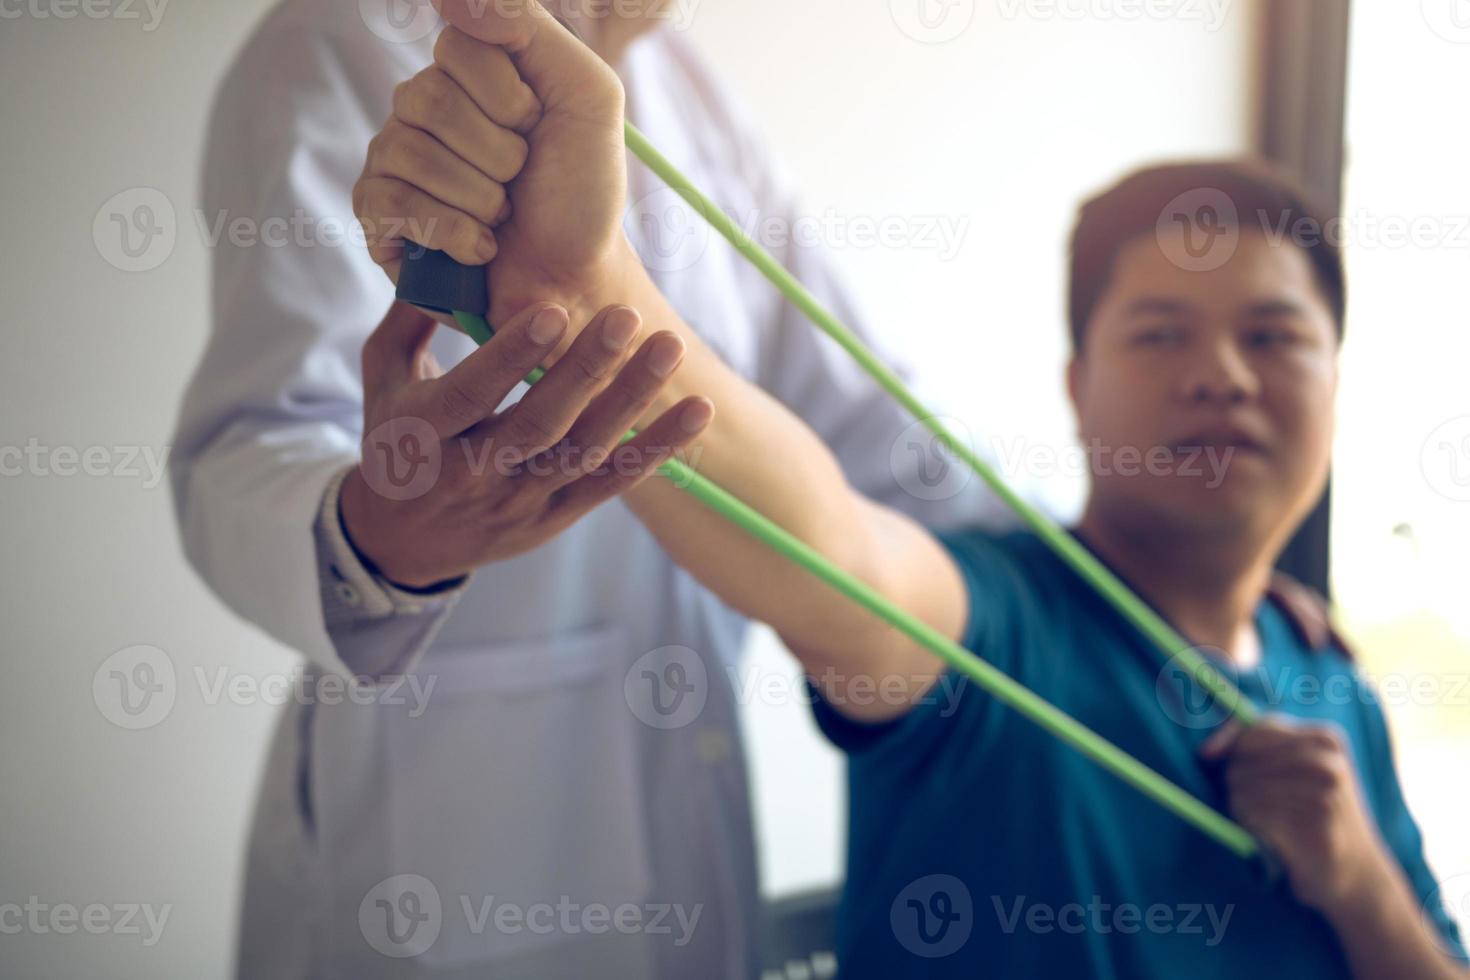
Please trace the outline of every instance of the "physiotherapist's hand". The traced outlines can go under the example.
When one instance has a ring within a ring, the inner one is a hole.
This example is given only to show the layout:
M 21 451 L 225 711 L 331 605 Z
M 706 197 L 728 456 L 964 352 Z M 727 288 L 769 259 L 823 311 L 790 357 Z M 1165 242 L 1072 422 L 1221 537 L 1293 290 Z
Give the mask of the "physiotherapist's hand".
M 461 263 L 480 266 L 495 256 L 498 246 L 494 229 L 511 215 L 506 185 L 521 172 L 529 150 L 522 134 L 529 131 L 541 115 L 541 106 L 502 50 L 481 51 L 474 72 L 460 71 L 464 85 L 436 62 L 394 89 L 392 115 L 370 143 L 363 170 L 352 191 L 353 210 L 363 227 L 370 254 L 396 284 L 406 242 L 444 251 Z
M 571 309 L 574 329 L 606 303 L 625 301 L 632 249 L 622 231 L 626 192 L 626 151 L 623 138 L 624 90 L 614 70 L 551 16 L 538 0 L 487 3 L 483 0 L 433 0 L 448 24 L 436 43 L 435 65 L 471 91 L 488 118 L 504 117 L 522 103 L 527 88 L 540 106 L 540 116 L 525 132 L 530 154 L 510 189 L 511 214 L 497 232 L 500 247 L 488 270 L 492 324 L 533 302 L 552 300 Z M 507 56 L 514 72 L 504 71 Z
M 598 313 L 565 354 L 519 402 L 497 412 L 506 395 L 570 332 L 567 311 L 553 304 L 535 304 L 510 319 L 493 338 L 445 374 L 427 349 L 437 322 L 412 306 L 397 302 L 363 347 L 364 435 L 361 464 L 344 480 L 340 498 L 342 523 L 354 547 L 389 581 L 412 588 L 426 588 L 540 546 L 599 504 L 635 486 L 707 427 L 714 410 L 707 398 L 683 398 L 628 443 L 618 443 L 674 373 L 686 350 L 679 336 L 663 330 L 638 343 L 641 321 L 629 307 L 610 307 Z
M 555 301 L 572 311 L 573 333 L 597 310 L 625 294 L 624 283 L 636 259 L 621 230 L 626 185 L 622 84 L 613 70 L 532 0 L 507 4 L 470 0 L 435 0 L 448 22 L 436 42 L 433 64 L 395 91 L 393 115 L 374 139 L 353 197 L 355 213 L 366 230 L 373 259 L 397 282 L 405 240 L 445 251 L 465 265 L 489 264 L 490 322 L 495 325 L 534 302 Z
M 1248 727 L 1229 722 L 1211 737 L 1200 750 L 1202 759 L 1223 761 L 1231 812 L 1241 825 L 1258 837 L 1281 861 L 1295 895 L 1302 902 L 1326 914 L 1382 886 L 1393 873 L 1394 864 L 1364 802 L 1353 762 L 1340 730 L 1332 726 L 1306 723 L 1275 715 Z

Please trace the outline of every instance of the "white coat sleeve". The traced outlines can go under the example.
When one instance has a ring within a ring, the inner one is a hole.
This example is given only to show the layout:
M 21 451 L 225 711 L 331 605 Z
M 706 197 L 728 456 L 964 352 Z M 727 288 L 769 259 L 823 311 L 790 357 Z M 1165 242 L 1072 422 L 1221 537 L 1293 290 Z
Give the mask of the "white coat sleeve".
M 208 133 L 197 225 L 211 247 L 212 273 L 212 334 L 182 404 L 170 465 L 177 519 L 188 560 L 230 609 L 327 670 L 370 675 L 407 669 L 453 605 L 453 596 L 422 603 L 390 602 L 358 573 L 356 591 L 337 578 L 352 561 L 319 520 L 335 477 L 357 459 L 361 428 L 360 346 L 391 302 L 392 285 L 370 259 L 353 218 L 350 195 L 368 143 L 388 113 L 393 83 L 415 71 L 413 47 L 373 44 L 355 18 L 345 18 L 341 32 L 295 23 L 284 7 L 271 15 L 235 61 L 216 98 Z

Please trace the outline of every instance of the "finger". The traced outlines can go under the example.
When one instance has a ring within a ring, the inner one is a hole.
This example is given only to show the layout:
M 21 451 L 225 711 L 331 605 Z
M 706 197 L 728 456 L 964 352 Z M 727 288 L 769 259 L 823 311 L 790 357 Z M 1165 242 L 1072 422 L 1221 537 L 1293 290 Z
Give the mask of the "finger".
M 1346 751 L 1331 727 L 1295 722 L 1290 723 L 1269 718 L 1252 727 L 1242 735 L 1233 753 L 1234 760 L 1241 763 L 1269 760 L 1285 763 L 1285 760 L 1319 758 Z
M 1335 788 L 1340 780 L 1338 774 L 1318 764 L 1305 763 L 1296 765 L 1278 766 L 1244 767 L 1232 766 L 1227 770 L 1225 780 L 1227 787 L 1231 793 L 1241 793 L 1263 788 L 1320 795 Z
M 425 389 L 426 404 L 419 406 L 419 415 L 429 420 L 443 438 L 450 438 L 493 416 L 507 395 L 554 349 L 569 325 L 566 310 L 553 304 L 536 304 L 519 314 L 489 340 Z
M 521 77 L 504 48 L 480 41 L 452 26 L 447 26 L 435 43 L 434 62 L 467 93 L 483 114 L 499 126 L 522 134 L 529 133 L 541 118 L 542 106 L 534 93 Z
M 427 346 L 437 326 L 436 321 L 413 305 L 394 300 L 383 319 L 364 342 L 362 354 L 362 371 L 364 383 L 369 388 L 407 378 L 410 374 L 414 361 Z
M 457 81 L 437 66 L 431 66 L 395 88 L 393 95 L 393 112 L 396 119 L 431 136 L 494 182 L 507 183 L 518 175 L 525 162 L 528 151 L 526 141 L 514 132 L 493 122 Z
M 1214 731 L 1199 748 L 1198 753 L 1202 759 L 1215 760 L 1227 757 L 1231 754 L 1241 735 L 1242 727 L 1238 721 L 1232 719 L 1227 721 Z
M 714 415 L 714 404 L 702 396 L 690 396 L 667 411 L 636 437 L 614 449 L 607 462 L 598 472 L 584 477 L 562 489 L 556 501 L 548 511 L 545 520 L 553 529 L 567 526 L 601 503 L 631 490 L 654 473 L 670 458 L 689 446 L 708 426 Z
M 473 266 L 486 264 L 495 256 L 498 247 L 493 231 L 474 217 L 447 205 L 407 181 L 386 177 L 375 176 L 361 178 L 354 189 L 354 211 L 361 221 L 371 256 L 381 267 L 401 260 L 403 243 L 408 242 L 446 252 L 458 262 Z
M 564 437 L 595 395 L 603 389 L 627 357 L 642 324 L 635 310 L 621 306 L 603 308 L 572 343 L 571 347 L 507 415 L 495 436 L 498 458 L 526 460 L 558 444 Z
M 369 146 L 365 172 L 371 176 L 395 178 L 416 187 L 454 209 L 471 216 L 488 229 L 501 212 L 507 197 L 503 186 L 467 162 L 433 136 L 394 117 L 390 119 Z
M 608 65 L 555 19 L 538 0 L 527 0 L 514 4 L 486 3 L 482 0 L 433 0 L 435 6 L 448 23 L 466 34 L 487 44 L 501 46 L 508 52 L 520 75 L 547 109 L 557 106 L 591 107 L 593 103 L 613 97 L 621 98 L 621 88 L 616 75 Z
M 1274 850 L 1290 846 L 1294 837 L 1293 828 L 1300 826 L 1311 826 L 1314 820 L 1320 820 L 1324 812 L 1320 798 L 1296 797 L 1275 792 L 1242 793 L 1230 800 L 1231 814 L 1247 829 L 1257 829 L 1270 838 Z
M 671 331 L 662 331 L 647 340 L 633 357 L 625 364 L 605 390 L 596 396 L 568 432 L 565 441 L 578 456 L 580 468 L 562 467 L 553 475 L 538 479 L 540 492 L 547 493 L 603 466 L 613 450 L 649 408 L 685 355 L 685 343 Z

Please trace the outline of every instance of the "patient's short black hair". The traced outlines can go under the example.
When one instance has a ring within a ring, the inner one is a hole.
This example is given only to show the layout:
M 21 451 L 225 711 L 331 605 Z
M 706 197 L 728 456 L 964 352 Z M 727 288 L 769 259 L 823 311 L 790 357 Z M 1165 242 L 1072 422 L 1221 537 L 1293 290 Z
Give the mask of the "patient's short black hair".
M 1069 281 L 1069 324 L 1074 353 L 1082 348 L 1088 322 L 1109 283 L 1117 253 L 1138 236 L 1155 234 L 1161 220 L 1167 221 L 1166 209 L 1211 207 L 1212 217 L 1233 222 L 1238 229 L 1264 232 L 1276 240 L 1301 246 L 1309 255 L 1319 285 L 1332 310 L 1341 339 L 1346 305 L 1346 284 L 1338 238 L 1341 227 L 1312 201 L 1297 183 L 1266 163 L 1241 159 L 1162 164 L 1137 170 L 1082 205 L 1071 237 Z M 1226 201 L 1234 207 L 1212 207 Z

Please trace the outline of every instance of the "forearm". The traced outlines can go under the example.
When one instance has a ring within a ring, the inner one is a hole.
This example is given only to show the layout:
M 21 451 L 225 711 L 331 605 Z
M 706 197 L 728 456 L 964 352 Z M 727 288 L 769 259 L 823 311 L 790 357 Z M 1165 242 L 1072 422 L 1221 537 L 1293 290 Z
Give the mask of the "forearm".
M 646 416 L 650 419 L 693 393 L 710 398 L 716 406 L 715 419 L 688 460 L 698 471 L 762 513 L 846 571 L 951 636 L 958 634 L 964 614 L 961 582 L 936 541 L 911 520 L 869 501 L 851 488 L 833 454 L 806 424 L 766 393 L 730 370 L 678 315 L 645 277 L 636 275 L 624 288 L 624 300 L 643 314 L 646 332 L 670 328 L 684 337 L 688 350 L 684 362 Z M 647 481 L 625 498 L 673 558 L 737 609 L 771 624 L 814 675 L 830 670 L 843 675 L 934 674 L 939 662 L 873 615 L 711 511 L 666 480 Z
M 1401 977 L 1413 977 L 1425 980 L 1466 980 L 1470 971 L 1439 949 L 1434 941 L 1412 890 L 1397 866 L 1388 859 L 1371 884 L 1355 890 L 1351 898 L 1325 913 L 1336 934 L 1356 980 L 1396 980 Z
M 871 509 L 849 486 L 834 457 L 814 432 L 773 398 L 729 369 L 645 278 L 630 287 L 627 302 L 642 313 L 646 333 L 667 329 L 679 333 L 687 345 L 686 357 L 643 420 L 642 425 L 691 394 L 708 397 L 716 406 L 715 419 L 685 459 L 692 467 L 849 572 L 874 585 Z M 824 628 L 832 643 L 859 641 L 874 625 L 849 611 L 845 599 L 714 513 L 665 478 L 645 482 L 624 498 L 675 559 L 735 607 L 770 624 L 793 644 L 811 640 Z

